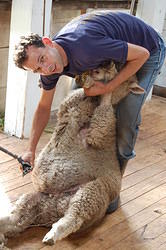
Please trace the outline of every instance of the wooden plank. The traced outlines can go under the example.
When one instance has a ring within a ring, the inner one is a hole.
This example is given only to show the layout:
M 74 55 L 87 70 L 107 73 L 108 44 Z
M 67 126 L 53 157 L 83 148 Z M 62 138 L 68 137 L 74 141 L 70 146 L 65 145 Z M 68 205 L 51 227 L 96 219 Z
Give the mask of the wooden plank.
M 148 155 L 145 154 L 143 158 L 140 158 L 142 159 L 136 157 L 135 159 L 130 160 L 126 168 L 123 178 L 125 178 L 127 176 L 131 175 L 136 172 L 141 170 L 147 167 L 150 167 L 152 164 L 153 162 L 155 165 L 159 165 L 161 161 L 165 160 L 165 156 L 164 153 L 162 154 L 154 154 L 150 155 L 146 154 Z
M 160 173 L 156 175 L 155 175 L 150 178 L 148 178 L 141 182 L 133 186 L 132 186 L 127 189 L 123 191 L 121 191 L 120 198 L 120 202 L 121 206 L 134 199 L 146 193 L 163 184 L 166 183 L 166 171 Z
M 0 47 L 9 46 L 9 40 L 10 24 L 11 8 L 11 3 L 7 2 L 9 3 L 5 2 L 7 3 L 0 3 L 0 24 L 1 22 L 0 29 L 0 34 L 4 34 L 1 36 L 2 38 L 0 42 Z
M 153 211 L 157 208 L 162 206 L 164 215 L 166 212 L 166 198 L 165 198 L 150 206 L 149 206 L 139 212 L 134 214 L 134 215 L 129 217 L 125 219 L 119 223 L 114 225 L 109 225 L 109 228 L 106 230 L 97 235 L 91 235 L 91 238 L 83 244 L 83 242 L 80 242 L 80 246 L 76 249 L 82 250 L 87 248 L 92 249 L 114 249 L 114 245 L 120 243 L 118 242 L 126 238 L 134 232 L 139 229 L 152 222 L 156 219 L 160 217 L 161 215 Z M 121 246 L 122 248 L 120 249 L 126 249 Z M 123 211 L 124 213 L 125 215 L 125 211 Z
M 143 231 L 144 231 L 144 227 L 142 228 L 130 236 L 123 240 L 119 242 L 120 243 L 115 245 L 112 247 L 108 249 L 111 250 L 148 250 L 154 250 L 158 249 L 161 250 L 165 250 L 166 248 L 166 243 L 165 239 L 166 237 L 166 233 L 163 234 L 156 238 L 152 240 L 151 239 L 147 240 L 141 239 Z
M 10 136 L 9 136 L 6 134 L 0 131 L 0 135 L 1 141 L 5 138 L 12 137 Z
M 123 178 L 132 174 L 137 171 L 139 171 L 147 167 L 150 167 L 152 164 L 159 165 L 161 161 L 165 160 L 166 156 L 164 152 L 159 150 L 158 149 L 158 153 L 147 152 L 147 155 L 146 153 L 141 155 L 141 157 L 137 157 L 131 160 L 130 160 L 128 164 Z
M 112 250 L 132 249 L 148 249 L 152 250 L 161 249 L 165 250 L 166 244 L 166 223 L 165 225 L 166 218 L 166 214 L 165 214 L 150 222 L 152 223 L 147 224 L 135 232 L 119 242 L 109 249 Z
M 0 164 L 1 171 L 0 174 L 0 182 L 2 183 L 6 181 L 9 181 L 16 178 L 21 175 L 20 164 L 15 160 L 10 160 L 12 161 L 8 161 L 2 164 Z
M 165 165 L 165 161 L 161 161 L 160 163 L 154 164 L 142 169 L 141 170 L 134 173 L 130 175 L 126 176 L 122 179 L 122 191 L 127 189 L 132 186 L 145 180 L 146 179 L 151 177 L 164 171 L 165 171 L 166 167 Z
M 37 228 L 31 228 L 26 230 L 25 232 L 21 233 L 21 238 L 19 234 L 19 236 L 15 237 L 15 239 L 9 239 L 8 242 L 7 246 L 11 249 L 14 250 L 37 250 L 44 246 L 44 244 L 42 244 L 42 239 L 46 233 L 47 233 L 48 229 L 40 227 Z
M 34 191 L 33 185 L 30 183 L 28 183 L 21 186 L 21 184 L 19 187 L 15 187 L 14 189 L 7 192 L 6 193 L 7 196 L 11 202 L 14 202 L 23 194 L 29 193 Z
M 19 187 L 21 187 L 31 183 L 30 175 L 29 177 L 28 175 L 23 178 L 22 176 L 12 180 L 12 181 L 7 183 L 3 183 L 3 186 L 6 192 L 9 192 L 16 189 L 18 183 L 19 183 Z
M 166 131 L 165 126 L 166 120 L 164 115 L 164 119 L 162 122 L 161 127 L 159 122 L 162 117 L 162 112 L 158 112 L 161 110 L 164 110 L 164 114 L 166 114 L 165 110 L 164 106 L 165 108 L 166 101 L 163 102 L 163 107 L 162 109 L 160 105 L 157 105 L 160 99 L 156 98 L 154 99 L 158 101 L 157 102 L 151 106 L 150 104 L 146 105 L 145 106 L 143 113 L 144 114 L 141 128 L 140 129 L 140 134 L 139 134 L 135 149 L 137 154 L 136 158 L 130 161 L 129 162 L 127 169 L 126 167 L 125 175 L 128 175 L 138 170 L 147 166 L 152 162 L 157 162 L 160 160 L 165 159 L 165 150 L 166 150 L 165 146 Z M 154 130 L 152 132 L 149 128 L 153 123 L 152 129 Z M 150 135 L 145 139 L 148 130 Z M 157 112 L 157 115 L 153 116 L 155 111 Z M 158 124 L 158 127 L 156 127 L 156 124 Z
M 136 145 L 136 150 L 140 150 L 142 149 L 142 145 L 144 145 L 144 144 L 148 146 L 154 145 L 155 143 L 155 142 L 160 144 L 161 146 L 161 142 L 163 142 L 164 137 L 166 134 L 166 128 L 160 129 L 158 127 L 158 131 L 156 128 L 156 132 L 152 134 L 152 131 L 151 134 L 150 132 L 151 136 L 145 138 L 144 133 L 140 128 L 140 133 L 138 137 L 138 139 Z M 157 119 L 156 122 L 157 124 Z M 146 135 L 146 132 L 145 133 Z
M 1 137 L 1 133 L 2 135 L 3 140 L 2 138 L 0 145 L 10 151 L 15 154 L 21 155 L 26 149 L 28 145 L 28 141 L 27 139 L 21 140 L 23 139 L 19 139 L 13 136 L 12 137 L 6 136 L 8 137 L 3 136 L 3 132 L 2 134 L 1 132 L 0 137 Z M 49 140 L 51 136 L 51 134 L 45 133 L 44 132 L 40 140 L 37 148 L 37 152 L 39 152 L 44 145 L 46 145 Z

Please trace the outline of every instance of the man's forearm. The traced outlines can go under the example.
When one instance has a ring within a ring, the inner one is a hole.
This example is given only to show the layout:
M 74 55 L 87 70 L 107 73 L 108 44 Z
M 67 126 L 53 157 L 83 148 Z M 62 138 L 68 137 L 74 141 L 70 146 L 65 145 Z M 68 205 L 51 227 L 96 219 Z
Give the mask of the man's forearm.
M 126 64 L 117 75 L 114 79 L 109 82 L 108 81 L 107 88 L 107 92 L 111 92 L 113 91 L 125 81 L 128 79 L 138 71 L 145 62 L 147 59 L 148 58 L 143 58 L 141 62 L 139 61 L 141 60 L 130 61 L 126 63 Z
M 113 91 L 125 81 L 128 79 L 138 71 L 147 60 L 149 58 L 150 54 L 148 50 L 144 48 L 143 47 L 128 43 L 128 48 L 127 61 L 126 65 L 121 69 L 121 71 L 115 76 L 116 77 L 106 84 L 105 85 L 100 82 L 94 81 L 94 85 L 90 88 L 86 89 L 85 87 L 84 90 L 84 91 L 87 96 L 91 96 L 102 95 Z
M 36 148 L 37 145 L 41 135 L 44 129 L 47 124 L 49 119 L 50 111 L 49 109 L 45 109 L 38 105 L 38 107 L 35 113 L 32 125 L 32 127 L 29 142 L 28 150 L 34 152 L 35 152 Z

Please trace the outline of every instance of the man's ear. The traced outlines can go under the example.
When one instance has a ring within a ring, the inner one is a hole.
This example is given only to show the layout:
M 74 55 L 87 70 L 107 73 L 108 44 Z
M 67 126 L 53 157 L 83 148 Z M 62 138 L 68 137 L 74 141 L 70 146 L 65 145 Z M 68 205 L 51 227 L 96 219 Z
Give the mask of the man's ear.
M 44 45 L 52 46 L 52 40 L 48 37 L 42 37 L 42 41 Z

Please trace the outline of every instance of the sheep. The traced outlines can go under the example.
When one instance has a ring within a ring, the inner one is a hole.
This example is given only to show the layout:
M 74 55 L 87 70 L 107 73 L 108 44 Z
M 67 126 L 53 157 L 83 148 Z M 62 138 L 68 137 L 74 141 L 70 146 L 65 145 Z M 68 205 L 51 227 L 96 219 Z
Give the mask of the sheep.
M 43 237 L 43 243 L 50 244 L 55 244 L 57 240 L 60 240 L 75 232 L 84 230 L 98 222 L 104 217 L 108 206 L 120 194 L 122 175 L 120 169 L 116 145 L 116 120 L 114 112 L 114 106 L 126 95 L 131 91 L 140 94 L 143 90 L 137 85 L 136 81 L 131 78 L 118 89 L 112 93 L 111 98 L 107 95 L 106 97 L 87 97 L 84 93 L 83 89 L 76 90 L 64 100 L 59 109 L 56 127 L 51 139 L 41 152 L 36 160 L 32 175 L 32 180 L 35 190 L 33 193 L 23 195 L 16 203 L 9 215 L 0 218 L 0 233 L 7 237 L 23 231 L 27 228 L 34 225 L 52 227 L 50 231 Z M 117 73 L 114 64 L 111 64 L 110 71 L 113 78 Z M 99 69 L 98 73 L 102 73 L 103 69 Z M 1 236 L 1 242 L 5 239 Z
M 93 116 L 91 119 L 91 125 L 86 136 L 86 143 L 93 145 L 93 147 L 98 145 L 96 144 L 100 144 L 100 148 L 103 141 L 103 134 L 99 132 L 98 136 L 97 134 L 98 128 L 96 132 L 96 130 L 93 126 L 93 122 L 95 127 L 97 123 L 98 124 L 102 124 L 103 122 L 103 114 L 106 107 L 111 108 L 110 103 L 114 108 L 115 109 L 120 100 L 122 100 L 128 93 L 139 94 L 144 94 L 145 90 L 141 87 L 139 86 L 136 75 L 133 75 L 111 94 L 109 93 L 105 94 L 100 97 L 100 107 L 97 107 L 94 112 Z M 80 87 L 89 88 L 93 86 L 95 80 L 96 81 L 100 81 L 106 84 L 110 81 L 116 76 L 118 72 L 123 66 L 122 64 L 118 63 L 115 64 L 113 61 L 105 61 L 104 63 L 100 65 L 97 69 L 89 70 L 75 77 L 76 84 L 80 86 Z M 85 137 L 84 135 L 85 131 L 83 129 L 82 131 L 83 137 Z M 107 130 L 105 130 L 105 136 L 107 136 Z M 101 106 L 104 106 L 103 110 L 102 110 Z M 93 138 L 95 138 L 95 141 L 93 141 Z M 83 142 L 85 143 L 85 141 L 83 138 Z M 124 168 L 123 171 L 124 173 Z

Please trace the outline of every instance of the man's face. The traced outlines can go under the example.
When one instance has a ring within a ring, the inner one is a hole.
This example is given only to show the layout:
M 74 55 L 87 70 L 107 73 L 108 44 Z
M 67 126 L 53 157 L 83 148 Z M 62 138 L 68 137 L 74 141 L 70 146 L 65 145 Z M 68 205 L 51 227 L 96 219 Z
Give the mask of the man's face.
M 32 45 L 27 48 L 27 51 L 28 59 L 24 62 L 23 67 L 27 70 L 33 71 L 35 73 L 39 73 L 42 75 L 50 75 L 56 73 L 62 73 L 64 68 L 63 61 L 61 56 L 57 49 L 54 47 L 47 45 L 44 47 L 40 47 L 38 48 Z

